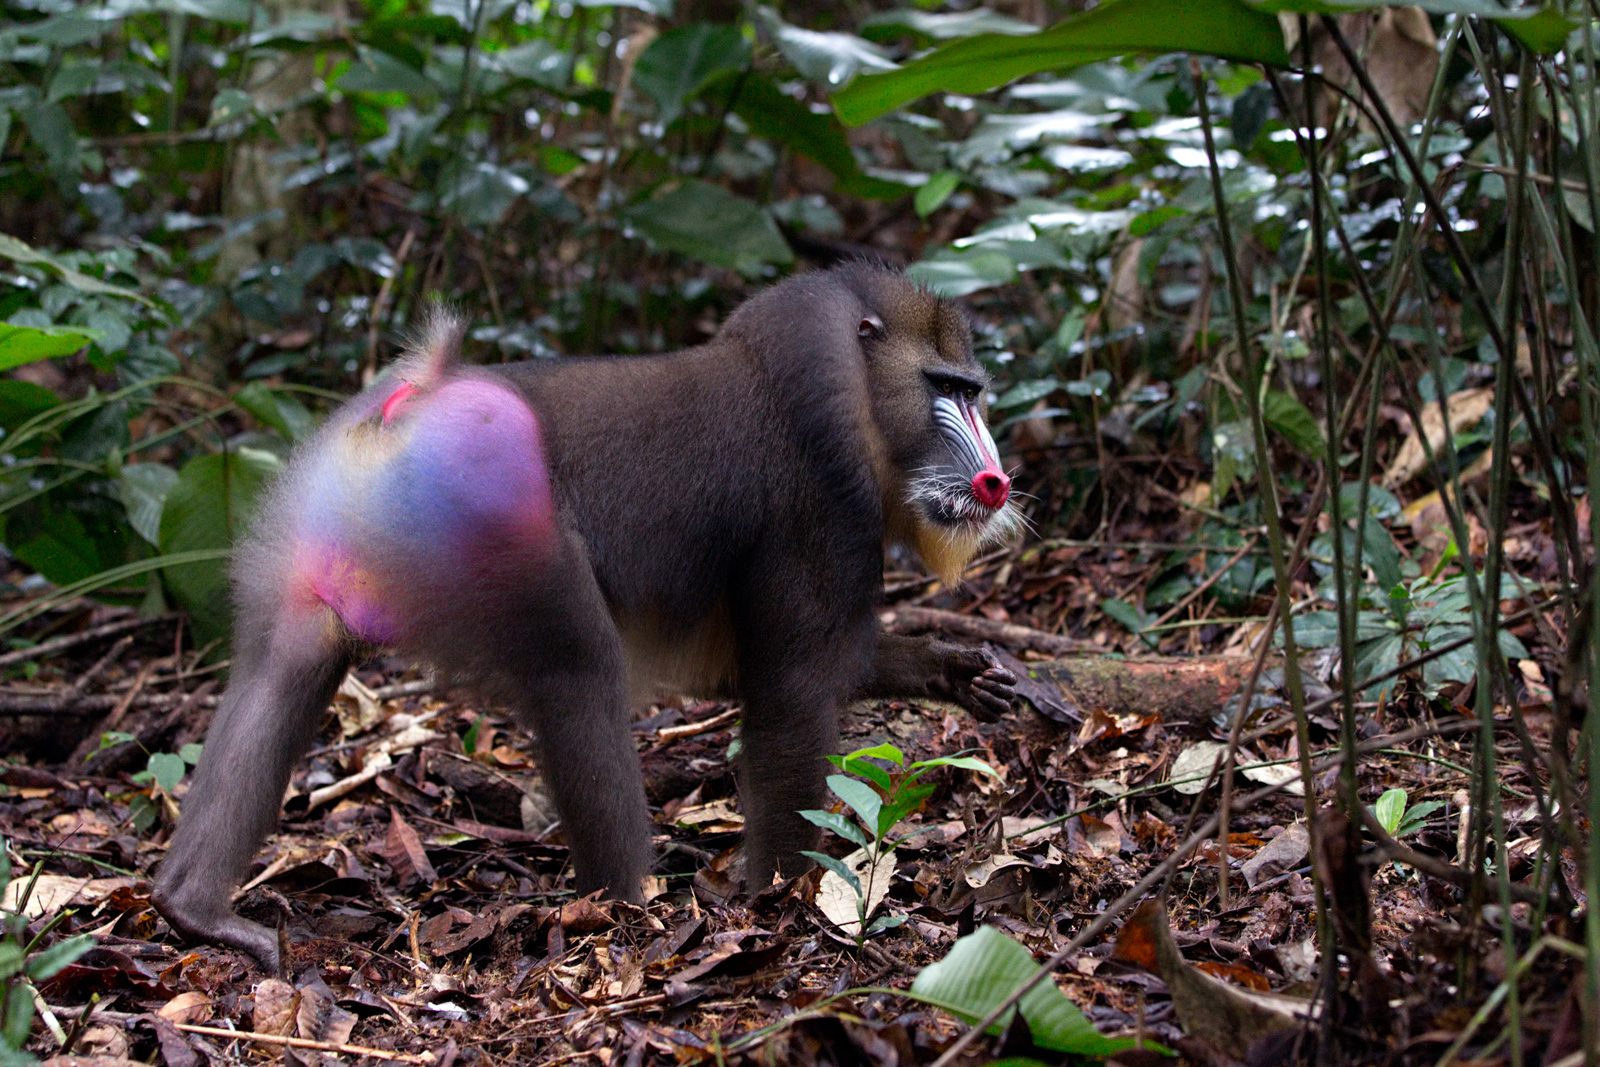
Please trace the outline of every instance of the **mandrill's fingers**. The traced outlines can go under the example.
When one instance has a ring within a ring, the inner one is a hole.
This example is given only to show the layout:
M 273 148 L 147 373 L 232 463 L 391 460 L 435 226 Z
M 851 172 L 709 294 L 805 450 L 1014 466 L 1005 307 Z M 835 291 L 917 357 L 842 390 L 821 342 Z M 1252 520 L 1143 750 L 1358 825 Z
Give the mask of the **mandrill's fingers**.
M 994 721 L 1011 710 L 1015 696 L 1014 679 L 993 677 L 989 672 L 974 679 L 971 686 L 969 706 L 977 716 L 988 721 Z

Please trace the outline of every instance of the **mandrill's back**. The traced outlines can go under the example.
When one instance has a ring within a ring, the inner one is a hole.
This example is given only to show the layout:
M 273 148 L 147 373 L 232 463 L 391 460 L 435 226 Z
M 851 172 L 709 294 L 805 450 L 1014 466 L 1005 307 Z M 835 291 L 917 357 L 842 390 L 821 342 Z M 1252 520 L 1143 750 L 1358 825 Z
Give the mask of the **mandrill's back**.
M 711 343 L 665 356 L 590 357 L 511 364 L 489 369 L 520 391 L 540 420 L 561 520 L 581 536 L 606 596 L 619 615 L 666 613 L 690 624 L 704 614 L 775 531 L 788 544 L 794 522 L 815 524 L 817 515 L 869 516 L 870 529 L 844 531 L 853 546 L 882 543 L 880 489 L 863 459 L 870 406 L 864 369 L 854 348 L 842 349 L 837 338 L 851 338 L 860 313 L 850 290 L 832 272 L 799 276 L 759 295 L 738 309 Z M 658 551 L 663 539 L 675 544 L 673 554 Z

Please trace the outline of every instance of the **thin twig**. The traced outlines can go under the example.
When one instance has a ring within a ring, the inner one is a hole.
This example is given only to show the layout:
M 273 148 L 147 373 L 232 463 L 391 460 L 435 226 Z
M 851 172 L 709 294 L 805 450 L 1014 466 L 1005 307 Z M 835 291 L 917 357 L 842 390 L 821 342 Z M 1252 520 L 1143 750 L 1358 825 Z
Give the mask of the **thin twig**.
M 177 1029 L 184 1032 L 220 1038 L 247 1041 L 259 1044 L 361 1056 L 369 1056 L 379 1059 L 422 1065 L 433 1064 L 437 1060 L 430 1054 L 420 1055 L 337 1042 L 328 1042 L 290 1036 L 247 1032 L 193 1024 L 175 1023 Z
M 79 645 L 103 638 L 124 634 L 146 627 L 172 621 L 179 617 L 175 613 L 146 618 L 131 618 L 121 619 L 83 630 L 76 633 L 50 639 L 33 646 L 0 654 L 0 668 L 23 662 L 42 659 Z

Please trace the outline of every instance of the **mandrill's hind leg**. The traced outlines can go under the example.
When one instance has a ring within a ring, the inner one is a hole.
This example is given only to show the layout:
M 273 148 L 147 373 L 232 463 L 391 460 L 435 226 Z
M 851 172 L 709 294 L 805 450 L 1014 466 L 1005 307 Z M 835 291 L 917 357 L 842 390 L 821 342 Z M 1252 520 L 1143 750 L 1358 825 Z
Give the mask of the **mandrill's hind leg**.
M 206 740 L 195 781 L 183 803 L 181 819 L 161 867 L 152 900 L 174 929 L 188 937 L 222 944 L 251 953 L 270 974 L 280 972 L 278 940 L 274 932 L 234 913 L 230 897 L 258 847 L 274 826 L 291 771 L 311 743 L 320 720 L 350 664 L 351 648 L 343 627 L 330 609 L 323 605 L 279 604 L 267 632 L 238 639 L 229 685 Z M 255 621 L 243 610 L 240 623 Z
M 642 903 L 642 882 L 652 866 L 651 826 L 639 761 L 632 733 L 623 644 L 580 541 L 568 534 L 558 550 L 561 556 L 525 587 L 523 607 L 498 623 L 499 632 L 484 634 L 485 641 L 519 650 L 512 667 L 501 669 L 511 703 L 537 734 L 540 769 L 558 809 L 580 895 L 602 890 L 611 898 Z

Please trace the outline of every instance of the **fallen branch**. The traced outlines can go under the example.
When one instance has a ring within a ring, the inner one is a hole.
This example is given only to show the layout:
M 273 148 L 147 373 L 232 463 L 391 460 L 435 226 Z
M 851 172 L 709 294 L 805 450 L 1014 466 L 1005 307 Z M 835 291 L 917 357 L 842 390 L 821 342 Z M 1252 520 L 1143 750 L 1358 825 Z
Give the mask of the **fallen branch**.
M 0 690 L 0 717 L 14 717 L 51 714 L 74 715 L 94 715 L 116 710 L 124 698 L 119 694 L 75 694 L 65 688 L 60 694 L 51 695 L 29 694 L 7 694 Z M 130 707 L 162 709 L 175 707 L 184 703 L 190 694 L 176 692 L 138 695 L 131 703 Z M 191 706 L 215 707 L 217 698 L 207 695 L 194 702 Z
M 176 620 L 178 616 L 173 613 L 154 617 L 122 619 L 44 641 L 34 646 L 0 654 L 0 668 L 24 662 L 46 658 L 62 651 L 103 638 L 117 636 L 142 628 Z
M 989 641 L 1020 651 L 1029 650 L 1048 655 L 1060 655 L 1088 651 L 1105 651 L 1091 643 L 1014 624 L 998 622 L 986 618 L 933 608 L 901 606 L 883 614 L 880 619 L 889 630 L 899 633 L 915 633 L 935 630 L 976 640 Z

